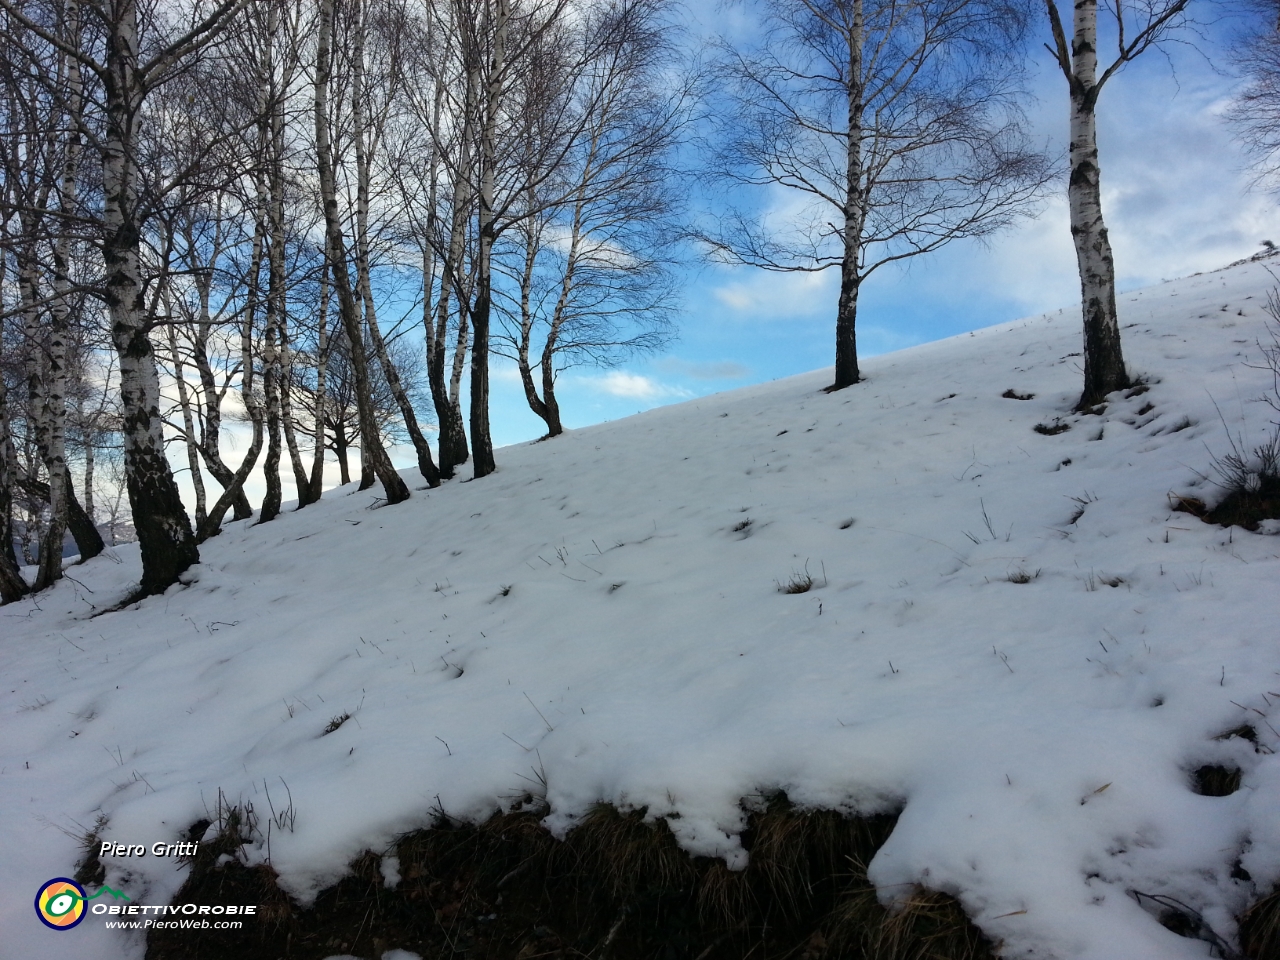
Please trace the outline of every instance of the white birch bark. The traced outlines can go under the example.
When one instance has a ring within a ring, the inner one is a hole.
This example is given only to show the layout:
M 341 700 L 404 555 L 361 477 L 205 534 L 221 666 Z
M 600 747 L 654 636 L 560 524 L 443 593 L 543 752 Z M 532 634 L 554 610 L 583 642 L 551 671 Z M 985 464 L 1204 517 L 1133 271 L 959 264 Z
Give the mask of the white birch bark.
M 329 346 L 328 320 L 330 296 L 328 262 L 322 263 L 319 298 L 317 369 L 314 435 L 311 473 L 309 479 L 310 497 L 313 503 L 320 500 L 323 486 L 323 469 L 325 454 L 325 420 L 327 409 L 327 373 Z
M 1084 389 L 1079 405 L 1083 409 L 1102 402 L 1108 393 L 1130 385 L 1123 358 L 1116 305 L 1114 260 L 1102 211 L 1095 108 L 1100 87 L 1097 81 L 1097 0 L 1075 0 L 1073 21 L 1072 66 L 1076 81 L 1071 84 L 1069 204 L 1072 233 L 1081 281 L 1084 328 Z
M 394 469 L 383 445 L 372 406 L 360 313 L 352 288 L 347 266 L 347 250 L 339 217 L 332 148 L 329 131 L 328 105 L 334 0 L 320 0 L 314 104 L 318 170 L 325 223 L 327 252 L 339 305 L 339 311 L 349 342 L 352 369 L 355 380 L 360 421 L 362 461 L 366 461 L 383 485 L 387 501 L 393 504 L 409 498 L 410 493 L 407 486 Z
M 496 470 L 489 421 L 489 338 L 492 307 L 492 254 L 496 236 L 495 201 L 497 150 L 497 127 L 503 93 L 510 14 L 509 0 L 494 0 L 492 47 L 484 99 L 484 118 L 481 133 L 480 181 L 477 278 L 475 305 L 472 314 L 472 344 L 470 394 L 470 418 L 473 476 L 478 479 Z
M 370 273 L 369 213 L 370 166 L 380 138 L 368 122 L 365 107 L 365 47 L 367 36 L 367 4 L 360 2 L 357 15 L 356 38 L 353 51 L 352 120 L 357 171 L 356 246 L 357 285 L 363 304 L 364 317 L 378 361 L 415 450 L 419 471 L 430 487 L 440 486 L 440 475 L 395 366 L 390 357 L 378 323 Z
M 162 592 L 199 558 L 197 545 L 164 451 L 158 374 L 149 334 L 142 275 L 137 204 L 138 171 L 136 165 L 139 110 L 143 92 L 139 71 L 137 0 L 118 0 L 108 50 L 105 130 L 102 145 L 105 289 L 113 342 L 119 361 L 126 477 L 130 503 L 141 550 L 143 569 L 140 591 L 143 595 Z
M 837 390 L 859 382 L 860 376 L 856 340 L 857 305 L 861 282 L 862 241 L 866 216 L 866 203 L 863 185 L 863 120 L 865 88 L 863 58 L 865 31 L 863 0 L 852 0 L 847 28 L 844 39 L 848 49 L 846 165 L 843 235 L 843 259 L 840 265 L 841 281 L 837 308 L 835 366 L 834 380 L 831 389 Z

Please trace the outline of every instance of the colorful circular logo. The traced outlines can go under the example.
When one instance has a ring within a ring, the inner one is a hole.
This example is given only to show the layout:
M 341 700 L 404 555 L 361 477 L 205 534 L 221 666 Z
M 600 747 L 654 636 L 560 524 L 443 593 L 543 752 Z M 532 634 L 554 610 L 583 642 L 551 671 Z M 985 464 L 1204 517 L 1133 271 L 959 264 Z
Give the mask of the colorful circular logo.
M 47 926 L 56 930 L 65 930 L 75 926 L 83 919 L 86 909 L 86 892 L 80 884 L 69 878 L 55 878 L 46 882 L 40 889 L 35 898 L 35 909 L 40 920 Z

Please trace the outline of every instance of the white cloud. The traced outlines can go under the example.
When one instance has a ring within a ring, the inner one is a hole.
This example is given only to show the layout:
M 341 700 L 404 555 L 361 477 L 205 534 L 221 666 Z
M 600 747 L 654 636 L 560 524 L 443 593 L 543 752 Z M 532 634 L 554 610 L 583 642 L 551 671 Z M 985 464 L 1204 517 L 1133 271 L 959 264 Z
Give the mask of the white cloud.
M 767 316 L 773 318 L 807 317 L 817 312 L 833 311 L 838 291 L 839 271 L 832 270 L 816 273 L 781 273 L 745 268 L 724 268 L 731 271 L 732 281 L 713 288 L 713 294 L 717 300 L 739 314 L 750 317 Z
M 655 401 L 660 399 L 693 397 L 691 393 L 680 388 L 667 385 L 647 376 L 621 371 L 612 371 L 597 377 L 588 377 L 583 380 L 595 390 L 616 397 L 646 401 Z
M 519 369 L 514 363 L 507 362 L 499 358 L 495 358 L 490 367 L 490 382 L 506 384 L 520 385 L 522 381 Z

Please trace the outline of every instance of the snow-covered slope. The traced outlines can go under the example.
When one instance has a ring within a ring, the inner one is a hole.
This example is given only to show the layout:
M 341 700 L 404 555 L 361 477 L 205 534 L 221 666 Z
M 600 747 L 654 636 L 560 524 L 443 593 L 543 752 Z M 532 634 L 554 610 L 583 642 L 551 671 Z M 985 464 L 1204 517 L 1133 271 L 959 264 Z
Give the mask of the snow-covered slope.
M 294 830 L 272 830 L 270 857 L 289 890 L 304 899 L 337 878 L 354 855 L 431 821 L 435 808 L 475 819 L 544 790 L 559 832 L 599 800 L 665 818 L 687 849 L 741 864 L 744 809 L 780 789 L 798 804 L 865 812 L 902 808 L 898 827 L 869 870 L 887 901 L 914 882 L 952 893 L 1010 956 L 1141 960 L 1208 956 L 1208 944 L 1167 932 L 1128 891 L 1171 896 L 1201 912 L 1223 938 L 1256 887 L 1230 876 L 1239 863 L 1263 892 L 1280 875 L 1280 766 L 1272 707 L 1280 687 L 1277 625 L 1280 538 L 1209 526 L 1169 508 L 1169 491 L 1212 497 L 1210 453 L 1228 450 L 1226 427 L 1256 442 L 1267 428 L 1269 373 L 1256 369 L 1270 274 L 1252 263 L 1123 297 L 1127 360 L 1151 387 L 1090 417 L 1067 413 L 1080 388 L 1078 311 L 1069 309 L 867 361 L 867 383 L 828 396 L 825 371 L 689 402 L 502 452 L 496 476 L 416 494 L 405 506 L 372 510 L 373 492 L 332 491 L 321 504 L 260 527 L 236 524 L 205 547 L 189 584 L 128 610 L 89 618 L 121 597 L 139 572 L 135 550 L 80 566 L 50 594 L 0 610 L 0 956 L 10 958 L 142 956 L 140 942 L 117 939 L 94 917 L 67 934 L 42 929 L 30 906 L 40 882 L 69 872 L 80 851 L 68 833 L 105 816 L 104 838 L 127 844 L 175 840 L 223 795 L 279 810 L 291 797 Z M 151 904 L 167 901 L 184 880 L 171 859 L 108 859 L 108 882 Z M 1196 795 L 1188 772 L 1210 762 L 1241 767 L 1244 787 L 1227 798 Z M 1216 736 L 1251 722 L 1261 745 Z M 778 589 L 808 572 L 813 589 L 792 595 Z M 1054 436 L 1032 430 L 1061 416 L 1072 429 Z

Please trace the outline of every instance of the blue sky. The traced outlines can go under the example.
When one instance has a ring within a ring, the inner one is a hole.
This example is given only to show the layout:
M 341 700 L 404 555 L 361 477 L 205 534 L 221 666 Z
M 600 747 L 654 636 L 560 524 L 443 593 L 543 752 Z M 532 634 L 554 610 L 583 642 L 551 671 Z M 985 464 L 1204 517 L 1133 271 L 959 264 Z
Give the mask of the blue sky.
M 1262 239 L 1280 239 L 1274 198 L 1250 188 L 1251 172 L 1221 115 L 1238 81 L 1210 63 L 1217 46 L 1205 40 L 1198 51 L 1181 45 L 1148 54 L 1115 77 L 1104 90 L 1099 109 L 1099 133 L 1105 209 L 1122 289 L 1130 289 L 1226 264 L 1256 251 Z M 837 274 L 781 275 L 748 268 L 696 265 L 687 269 L 679 339 L 662 355 L 636 360 L 612 370 L 578 369 L 562 375 L 560 392 L 566 426 L 575 427 L 625 416 L 659 405 L 828 366 L 832 363 Z M 1066 213 L 1065 182 L 1035 218 L 982 244 L 968 240 L 876 275 L 863 289 L 859 309 L 859 354 L 870 356 L 1060 307 L 1071 307 L 1080 296 Z M 1043 52 L 1037 58 L 1029 116 L 1037 136 L 1060 153 L 1064 150 L 1067 114 L 1065 81 Z M 526 409 L 514 371 L 495 370 L 492 419 L 495 444 L 506 444 L 538 437 L 542 423 Z M 748 28 L 737 8 L 731 16 L 722 9 L 704 11 L 696 30 L 715 32 L 714 18 L 738 30 Z
M 1222 115 L 1239 80 L 1211 64 L 1221 47 L 1202 40 L 1199 51 L 1179 44 L 1148 54 L 1115 77 L 1103 92 L 1099 110 L 1099 135 L 1105 211 L 1122 291 L 1216 268 L 1256 252 L 1264 238 L 1280 242 L 1276 198 L 1251 188 L 1252 174 Z M 678 318 L 679 337 L 664 353 L 632 361 L 613 369 L 579 368 L 565 372 L 558 381 L 563 420 L 569 429 L 614 420 L 657 406 L 831 366 L 833 359 L 837 274 L 780 274 L 692 262 L 684 271 L 684 306 Z M 1059 308 L 1078 309 L 1079 288 L 1067 217 L 1064 181 L 1036 217 L 984 243 L 965 241 L 879 272 L 862 288 L 859 309 L 859 355 L 867 357 Z M 537 439 L 545 427 L 526 405 L 514 366 L 495 356 L 492 369 L 491 420 L 495 446 Z M 1028 111 L 1036 136 L 1060 154 L 1065 152 L 1067 109 L 1065 81 L 1043 52 L 1037 58 Z M 751 30 L 741 7 L 705 9 L 692 30 L 711 35 L 718 29 Z M 392 449 L 397 466 L 410 469 L 415 461 L 411 447 Z M 252 499 L 262 496 L 262 474 L 256 470 L 246 487 Z M 176 457 L 172 459 L 188 502 L 193 502 L 188 480 Z M 232 429 L 225 442 L 229 450 L 242 450 L 247 442 Z M 328 464 L 326 485 L 338 483 L 337 465 Z M 1216 26 L 1217 35 L 1228 36 L 1233 25 Z

